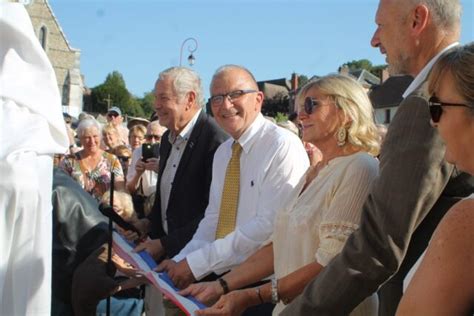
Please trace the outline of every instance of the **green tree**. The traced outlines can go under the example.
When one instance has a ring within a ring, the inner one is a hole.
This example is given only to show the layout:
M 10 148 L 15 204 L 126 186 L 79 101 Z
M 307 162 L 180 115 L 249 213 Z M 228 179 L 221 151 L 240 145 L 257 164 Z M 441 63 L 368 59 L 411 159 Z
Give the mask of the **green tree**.
M 117 71 L 113 71 L 112 73 L 108 74 L 103 84 L 101 84 L 91 89 L 91 112 L 106 113 L 108 109 L 108 105 L 113 106 L 119 106 L 124 114 L 131 114 L 135 112 L 133 98 L 127 89 L 125 82 L 121 73 Z
M 367 59 L 362 59 L 358 60 L 353 60 L 344 64 L 339 68 L 346 66 L 351 70 L 357 70 L 364 69 L 379 77 L 381 76 L 381 72 L 385 67 L 386 69 L 386 65 L 374 65 Z
M 299 75 L 298 78 L 298 87 L 303 87 L 309 80 L 309 78 L 305 75 Z
M 155 97 L 153 91 L 144 94 L 144 97 L 138 99 L 140 106 L 144 113 L 144 117 L 149 118 L 154 111 L 154 107 Z

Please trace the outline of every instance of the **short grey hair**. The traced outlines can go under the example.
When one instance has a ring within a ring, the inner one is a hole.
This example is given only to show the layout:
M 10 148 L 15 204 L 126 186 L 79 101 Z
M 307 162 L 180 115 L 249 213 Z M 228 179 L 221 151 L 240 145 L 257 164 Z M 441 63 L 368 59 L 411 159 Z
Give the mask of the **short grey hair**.
M 244 71 L 249 77 L 255 89 L 259 89 L 258 88 L 257 82 L 253 74 L 246 68 L 242 66 L 238 65 L 231 64 L 227 64 L 218 68 L 215 72 L 212 78 L 210 87 L 212 90 L 212 86 L 215 79 L 217 77 L 221 74 L 227 71 L 236 69 Z
M 409 0 L 413 5 L 417 5 L 422 4 L 426 5 L 432 14 L 432 16 L 434 23 L 439 26 L 445 31 L 449 32 L 458 31 L 461 19 L 462 13 L 462 8 L 461 4 L 459 0 Z
M 192 91 L 196 94 L 196 102 L 201 108 L 205 104 L 203 92 L 201 84 L 201 80 L 198 74 L 194 71 L 188 68 L 184 67 L 172 67 L 160 72 L 157 82 L 161 80 L 170 79 L 179 100 L 185 97 L 186 94 Z
M 101 126 L 97 120 L 93 118 L 88 118 L 81 120 L 76 130 L 77 135 L 80 139 L 81 138 L 86 130 L 92 127 L 94 127 L 98 130 L 100 139 L 102 136 L 102 130 Z

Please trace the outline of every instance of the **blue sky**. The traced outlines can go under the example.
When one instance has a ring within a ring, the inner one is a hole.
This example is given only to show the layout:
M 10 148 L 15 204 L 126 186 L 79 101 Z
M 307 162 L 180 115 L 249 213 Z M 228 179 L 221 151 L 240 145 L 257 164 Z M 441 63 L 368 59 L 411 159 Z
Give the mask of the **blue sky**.
M 348 61 L 365 58 L 377 65 L 385 63 L 384 58 L 377 49 L 370 47 L 370 39 L 375 28 L 374 17 L 378 4 L 377 0 L 262 0 L 247 1 L 225 0 L 187 0 L 160 1 L 156 0 L 49 0 L 50 4 L 66 35 L 71 46 L 81 50 L 81 68 L 87 87 L 93 87 L 103 82 L 109 72 L 116 70 L 122 73 L 129 91 L 139 97 L 152 89 L 159 72 L 169 67 L 179 65 L 180 49 L 185 38 L 194 37 L 199 43 L 195 52 L 196 62 L 193 68 L 201 75 L 207 97 L 209 83 L 213 73 L 219 66 L 230 63 L 243 65 L 253 72 L 257 80 L 264 80 L 288 77 L 294 72 L 310 76 L 335 72 L 340 65 Z M 466 43 L 474 40 L 474 0 L 462 0 L 464 11 L 461 42 Z M 183 65 L 187 65 L 187 44 L 183 53 Z

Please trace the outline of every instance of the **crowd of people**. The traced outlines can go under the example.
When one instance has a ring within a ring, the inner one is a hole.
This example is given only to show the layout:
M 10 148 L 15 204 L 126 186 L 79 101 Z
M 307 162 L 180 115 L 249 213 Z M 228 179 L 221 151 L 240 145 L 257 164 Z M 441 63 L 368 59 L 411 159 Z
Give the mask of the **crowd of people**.
M 159 273 L 165 271 L 183 296 L 192 295 L 209 307 L 195 315 L 472 315 L 474 311 L 474 177 L 474 151 L 470 143 L 474 134 L 474 43 L 459 44 L 461 7 L 458 0 L 380 0 L 375 19 L 377 27 L 370 43 L 386 55 L 390 73 L 411 75 L 414 79 L 406 91 L 387 132 L 376 125 L 372 105 L 363 86 L 351 77 L 334 73 L 310 81 L 299 90 L 295 100 L 297 126 L 290 121 L 277 124 L 261 114 L 264 97 L 251 70 L 239 65 L 223 65 L 215 71 L 209 88 L 211 113 L 204 112 L 205 99 L 200 77 L 195 71 L 181 66 L 162 70 L 155 83 L 155 116 L 126 129 L 120 106 L 111 107 L 106 114 L 107 124 L 101 124 L 90 114 L 82 113 L 74 130 L 68 117 L 60 124 L 57 112 L 52 120 L 44 110 L 29 109 L 44 118 L 46 129 L 36 135 L 49 142 L 48 150 L 31 147 L 29 139 L 15 145 L 0 134 L 9 151 L 0 150 L 2 177 L 0 181 L 0 203 L 9 215 L 1 222 L 1 246 L 8 251 L 0 270 L 0 315 L 50 315 L 46 302 L 51 271 L 47 256 L 50 246 L 14 252 L 21 240 L 27 240 L 24 220 L 10 220 L 22 216 L 26 208 L 37 210 L 41 219 L 30 218 L 38 241 L 52 236 L 43 220 L 48 204 L 38 197 L 51 195 L 51 188 L 11 186 L 25 168 L 31 167 L 29 151 L 36 151 L 41 164 L 52 170 L 52 153 L 59 154 L 53 164 L 80 189 L 76 201 L 82 201 L 85 193 L 93 202 L 82 203 L 88 212 L 98 213 L 97 204 L 110 202 L 110 191 L 114 192 L 113 210 L 139 230 L 115 229 L 130 241 L 137 242 L 135 252 L 146 251 L 157 261 Z M 134 310 L 140 315 L 186 315 L 117 254 L 113 260 L 117 272 L 106 274 L 103 258 L 107 248 L 100 243 L 79 262 L 71 286 L 71 315 L 94 314 L 101 298 L 132 288 L 142 288 L 144 304 Z M 7 93 L 1 90 L 1 123 L 23 115 L 17 107 L 28 102 L 15 86 L 5 85 Z M 33 255 L 41 265 L 21 276 L 21 259 Z M 41 274 L 36 284 L 13 288 L 13 284 L 34 278 L 31 273 Z M 37 61 L 45 73 L 53 71 L 41 51 Z M 43 100 L 47 105 L 59 103 L 59 94 L 53 93 Z M 5 67 L 0 70 L 0 85 L 12 76 Z M 20 56 L 25 46 L 5 37 Z M 4 51 L 0 49 L 0 58 L 21 66 Z M 14 29 L 20 34 L 28 34 L 26 43 L 35 37 L 29 30 Z M 0 23 L 10 27 L 18 22 L 1 18 Z M 40 292 L 36 297 L 28 297 L 33 285 Z M 55 90 L 51 80 L 44 82 L 46 90 Z M 37 198 L 19 199 L 34 191 Z M 112 304 L 127 304 L 127 297 Z M 14 293 L 29 304 L 13 299 Z M 46 177 L 42 168 L 36 177 Z M 8 8 L 23 19 L 24 14 Z M 17 145 L 24 151 L 9 150 Z M 126 315 L 117 308 L 116 315 Z M 35 42 L 34 52 L 41 49 Z M 67 198 L 74 203 L 73 193 Z

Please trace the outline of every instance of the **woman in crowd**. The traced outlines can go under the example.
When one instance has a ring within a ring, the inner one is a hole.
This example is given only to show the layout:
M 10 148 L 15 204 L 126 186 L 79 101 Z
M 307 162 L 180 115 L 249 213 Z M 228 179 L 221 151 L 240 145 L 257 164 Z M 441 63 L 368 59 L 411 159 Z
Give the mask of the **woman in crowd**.
M 94 119 L 85 119 L 80 122 L 76 131 L 83 149 L 71 156 L 64 159 L 59 166 L 64 170 L 83 187 L 83 188 L 97 199 L 100 200 L 101 196 L 109 189 L 111 180 L 111 171 L 115 176 L 115 188 L 119 190 L 124 188 L 124 175 L 119 160 L 113 155 L 106 152 L 100 148 L 101 140 L 101 129 L 99 123 Z
M 435 232 L 419 267 L 409 285 L 405 294 L 401 300 L 397 315 L 474 315 L 474 193 L 452 207 L 441 222 Z M 430 109 L 433 126 L 437 128 L 446 145 L 445 159 L 456 166 L 458 170 L 474 175 L 474 147 L 472 143 L 474 136 L 474 42 L 464 46 L 457 47 L 442 57 L 434 67 L 429 77 Z
M 123 142 L 121 141 L 119 132 L 117 128 L 113 125 L 109 123 L 109 124 L 105 125 L 102 131 L 103 141 L 105 148 L 106 151 L 111 152 L 116 147 L 120 145 L 123 145 Z
M 378 173 L 378 161 L 373 157 L 379 153 L 379 138 L 373 119 L 372 106 L 362 86 L 352 79 L 341 75 L 330 75 L 309 83 L 303 87 L 297 98 L 299 114 L 303 129 L 303 140 L 311 143 L 321 150 L 322 158 L 318 163 L 310 167 L 296 188 L 293 195 L 277 214 L 275 221 L 273 234 L 269 242 L 250 258 L 217 281 L 206 283 L 197 283 L 182 291 L 183 295 L 190 294 L 207 303 L 214 301 L 225 292 L 233 291 L 221 297 L 215 305 L 196 314 L 201 315 L 238 315 L 250 306 L 268 302 L 278 303 L 272 314 L 278 315 L 284 307 L 284 303 L 289 302 L 302 292 L 306 284 L 318 274 L 343 247 L 347 238 L 358 226 L 362 204 L 366 198 L 372 181 Z M 351 315 L 376 315 L 378 302 L 375 294 L 363 302 Z M 271 275 L 275 273 L 275 279 L 271 282 L 256 288 L 237 290 Z
M 132 152 L 136 149 L 140 147 L 145 141 L 146 127 L 140 124 L 137 124 L 130 129 L 129 134 L 129 142 Z

